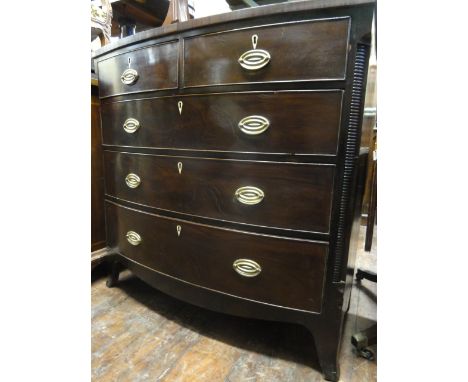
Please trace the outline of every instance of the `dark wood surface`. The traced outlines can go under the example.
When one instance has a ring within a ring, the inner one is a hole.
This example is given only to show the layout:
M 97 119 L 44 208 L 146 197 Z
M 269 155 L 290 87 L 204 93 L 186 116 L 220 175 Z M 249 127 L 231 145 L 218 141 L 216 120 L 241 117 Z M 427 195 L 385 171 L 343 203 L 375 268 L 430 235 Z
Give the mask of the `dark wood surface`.
M 96 251 L 106 246 L 104 207 L 104 186 L 103 163 L 103 157 L 100 122 L 100 104 L 96 85 L 91 87 L 91 252 Z
M 231 12 L 189 20 L 185 22 L 177 23 L 141 32 L 129 37 L 114 42 L 103 47 L 96 51 L 94 57 L 100 57 L 121 48 L 140 43 L 150 39 L 161 38 L 173 34 L 198 29 L 202 30 L 209 27 L 215 27 L 220 24 L 234 22 L 239 23 L 247 20 L 264 16 L 273 17 L 279 16 L 284 17 L 284 14 L 305 14 L 310 13 L 315 14 L 325 11 L 333 10 L 328 14 L 333 15 L 339 13 L 343 8 L 346 12 L 350 9 L 358 9 L 362 6 L 374 5 L 376 0 L 313 0 L 311 1 L 302 1 L 249 8 Z
M 195 285 L 241 297 L 266 303 L 314 312 L 319 312 L 321 308 L 322 292 L 327 248 L 326 244 L 249 234 L 160 217 L 106 203 L 109 234 L 109 245 L 130 259 L 157 271 Z M 261 273 L 255 277 L 245 277 L 238 274 L 233 268 L 234 260 L 246 258 L 257 262 L 261 267 Z M 141 235 L 141 243 L 135 247 L 126 240 L 126 233 L 131 230 Z M 181 227 L 179 236 L 177 232 L 177 225 Z
M 169 0 L 138 0 L 112 0 L 113 21 L 112 36 L 120 36 L 119 19 L 129 20 L 135 23 L 137 32 L 160 26 L 161 26 L 167 14 L 169 6 Z
M 374 162 L 372 153 L 374 149 L 377 132 L 376 124 L 377 108 L 376 79 L 377 81 L 377 65 L 374 63 L 370 63 L 367 83 L 365 103 L 365 111 L 363 119 L 362 130 L 361 146 L 368 147 L 371 154 L 368 159 L 365 193 L 363 199 L 362 218 L 363 224 L 366 224 L 369 208 L 372 185 L 372 177 Z
M 222 92 L 296 90 L 343 90 L 337 151 L 333 155 L 299 156 L 295 158 L 297 173 L 291 173 L 290 164 L 280 163 L 291 159 L 285 155 L 273 160 L 271 155 L 264 154 L 266 163 L 253 163 L 253 154 L 237 149 L 227 152 L 226 160 L 235 157 L 245 162 L 214 160 L 215 151 L 206 151 L 208 157 L 213 153 L 212 159 L 184 159 L 182 175 L 176 172 L 175 163 L 162 166 L 159 159 L 150 165 L 145 164 L 146 158 L 164 158 L 152 154 L 161 153 L 168 162 L 181 156 L 179 151 L 167 147 L 167 152 L 161 152 L 148 145 L 128 147 L 135 158 L 140 150 L 139 160 L 133 162 L 128 159 L 111 162 L 111 158 L 131 158 L 124 154 L 106 154 L 107 167 L 125 174 L 130 165 L 138 171 L 146 171 L 143 180 L 151 179 L 152 188 L 145 191 L 147 195 L 172 191 L 165 197 L 167 201 L 184 188 L 183 179 L 189 179 L 203 191 L 179 196 L 171 201 L 199 210 L 205 216 L 209 209 L 221 219 L 223 213 L 235 211 L 209 204 L 214 200 L 221 200 L 216 192 L 240 180 L 270 179 L 265 185 L 279 190 L 288 180 L 293 181 L 284 192 L 282 203 L 275 204 L 274 212 L 285 225 L 280 236 L 287 236 L 296 217 L 303 216 L 302 222 L 317 218 L 325 209 L 315 198 L 318 194 L 330 199 L 331 209 L 327 239 L 329 249 L 325 265 L 325 280 L 320 314 L 290 309 L 294 296 L 288 295 L 288 303 L 280 307 L 244 298 L 219 294 L 208 289 L 193 287 L 185 281 L 166 276 L 127 257 L 116 248 L 111 260 L 127 266 L 139 277 L 155 287 L 188 302 L 218 311 L 249 317 L 301 323 L 309 329 L 313 335 L 319 361 L 325 378 L 334 381 L 339 379 L 338 357 L 345 314 L 349 305 L 356 246 L 356 235 L 362 194 L 360 184 L 358 161 L 369 49 L 373 2 L 330 0 L 297 2 L 246 10 L 166 27 L 143 33 L 100 50 L 96 57 L 98 63 L 118 54 L 126 54 L 132 50 L 177 39 L 187 42 L 198 40 L 213 33 L 260 26 L 298 22 L 314 19 L 350 18 L 349 43 L 343 61 L 336 61 L 326 68 L 331 73 L 344 73 L 341 80 L 310 76 L 310 81 L 301 74 L 298 81 L 275 82 L 282 76 L 272 76 L 264 82 L 251 79 L 247 82 L 218 86 L 230 76 L 236 81 L 240 78 L 238 74 L 225 71 L 220 64 L 211 74 L 197 73 L 200 77 L 199 85 L 211 85 L 194 88 L 183 88 L 184 84 L 195 79 L 186 76 L 193 68 L 184 61 L 184 47 L 180 43 L 178 52 L 179 88 L 131 93 L 104 99 L 103 103 L 162 96 L 188 98 L 196 92 L 205 95 Z M 322 167 L 333 169 L 332 186 L 327 192 L 309 192 L 318 184 L 329 184 L 328 175 L 320 176 L 314 171 L 305 171 L 306 162 L 311 164 L 311 168 L 319 168 L 319 160 Z M 294 68 L 292 77 L 303 69 L 293 65 L 295 59 L 304 60 L 301 50 L 291 50 L 287 60 L 281 55 L 284 65 Z M 111 175 L 110 187 L 122 186 L 121 176 Z M 158 236 L 162 246 L 172 240 L 164 230 L 164 235 Z M 250 225 L 249 233 L 260 233 L 266 227 Z M 182 177 L 187 169 L 189 174 L 197 174 L 203 181 Z M 172 211 L 161 209 L 156 212 L 170 220 Z M 219 250 L 218 257 L 232 252 L 228 245 Z M 156 186 L 158 178 L 154 173 L 165 173 L 164 182 Z M 185 127 L 197 126 L 199 118 L 195 113 L 193 119 Z M 243 163 L 248 171 L 242 171 L 228 163 Z M 297 37 L 287 36 L 290 28 L 284 28 L 284 38 L 291 42 Z M 210 190 L 209 179 L 224 185 Z M 223 220 L 213 221 L 210 225 L 227 227 Z M 324 152 L 325 140 L 313 147 Z M 197 277 L 196 269 L 181 277 Z M 126 151 L 123 147 L 111 146 L 113 151 Z M 307 200 L 297 201 L 298 194 L 307 196 Z M 234 61 L 229 56 L 224 64 L 229 66 Z M 122 219 L 114 219 L 112 224 L 123 224 Z M 262 50 L 262 38 L 259 34 L 258 48 Z M 298 205 L 303 205 L 308 212 L 299 211 Z M 251 235 L 244 245 L 253 244 Z M 331 44 L 330 50 L 336 53 L 336 45 Z M 217 70 L 219 82 L 212 76 Z M 201 116 L 207 119 L 211 114 L 207 112 Z M 270 191 L 264 201 L 277 191 Z M 292 198 L 298 187 L 303 189 Z M 298 251 L 293 257 L 306 254 Z M 189 214 L 183 220 L 193 220 Z M 104 69 L 98 64 L 100 75 Z M 158 230 L 152 230 L 156 238 Z M 268 65 L 273 68 L 273 60 Z M 264 170 L 270 167 L 277 170 Z M 221 44 L 218 49 L 226 48 Z M 278 298 L 279 293 L 271 298 Z
M 344 79 L 347 53 L 349 24 L 349 19 L 337 20 L 302 22 L 273 26 L 223 32 L 184 39 L 184 87 L 203 86 L 255 82 Z M 249 70 L 244 68 L 239 64 L 238 59 L 243 53 L 253 49 L 252 37 L 255 33 L 258 37 L 257 49 L 266 50 L 271 56 L 271 61 L 263 68 L 256 70 Z
M 335 155 L 337 150 L 342 98 L 342 91 L 305 91 L 221 93 L 217 94 L 153 98 L 122 102 L 106 103 L 102 105 L 103 143 L 109 145 L 122 146 L 215 151 Z M 270 124 L 266 131 L 258 135 L 247 135 L 239 129 L 238 124 L 244 117 L 259 115 L 267 118 Z M 127 118 L 136 118 L 140 123 L 140 128 L 134 133 L 126 133 L 122 126 Z M 178 101 L 183 101 L 182 113 L 179 113 Z
M 334 165 L 293 164 L 206 159 L 129 154 L 116 152 L 105 151 L 105 164 L 106 194 L 134 202 L 162 209 L 228 221 L 288 229 L 321 232 L 327 233 L 329 229 L 334 171 Z M 236 200 L 235 193 L 237 189 L 246 186 L 253 186 L 261 189 L 265 195 L 264 199 L 257 205 L 245 205 Z M 128 173 L 138 174 L 142 183 L 136 188 L 129 188 L 124 181 Z M 178 162 L 182 162 L 182 171 L 179 175 Z
M 160 44 L 143 49 L 127 52 L 100 62 L 98 63 L 100 97 L 104 97 L 112 95 L 130 93 L 146 90 L 155 90 L 177 88 L 178 84 L 178 42 L 172 42 L 170 43 Z M 120 78 L 123 72 L 129 67 L 137 71 L 139 77 L 134 84 L 129 85 L 123 84 Z M 128 61 L 130 59 L 130 66 Z

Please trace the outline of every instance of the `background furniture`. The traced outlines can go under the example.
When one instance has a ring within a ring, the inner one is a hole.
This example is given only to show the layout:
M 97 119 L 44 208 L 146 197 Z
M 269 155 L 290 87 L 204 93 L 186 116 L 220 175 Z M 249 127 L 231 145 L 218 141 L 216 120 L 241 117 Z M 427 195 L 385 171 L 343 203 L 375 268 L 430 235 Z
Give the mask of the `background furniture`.
M 376 25 L 377 23 L 376 14 L 375 12 L 373 21 L 371 51 L 369 63 L 364 112 L 362 132 L 361 146 L 368 148 L 370 154 L 368 160 L 366 179 L 362 210 L 362 224 L 366 226 L 368 221 L 367 219 L 370 212 L 370 205 L 373 182 L 372 178 L 374 170 L 374 157 L 373 153 L 375 149 L 376 138 L 377 134 L 377 123 L 376 119 L 377 115 L 377 93 L 376 89 L 377 71 L 377 41 L 376 37 L 377 31 Z
M 369 194 L 369 199 L 368 214 L 366 226 L 365 250 L 370 251 L 372 246 L 372 242 L 374 226 L 376 224 L 377 204 L 377 157 L 376 138 L 375 136 L 372 153 L 370 160 L 371 164 L 371 169 L 370 180 L 371 184 Z
M 179 22 L 183 22 L 194 18 L 194 10 L 193 1 L 187 0 L 171 0 L 168 12 L 163 25 L 165 25 Z
M 112 8 L 109 0 L 100 0 L 98 6 L 98 2 L 91 1 L 91 41 L 98 37 L 99 37 L 101 41 L 101 45 L 103 46 L 110 42 L 111 33 L 112 13 Z
M 112 5 L 114 16 L 112 24 L 112 36 L 125 37 L 132 34 L 162 25 L 169 9 L 169 0 L 113 0 Z
M 372 147 L 372 153 L 368 156 L 371 163 L 371 174 L 370 199 L 368 209 L 368 215 L 366 221 L 366 226 L 365 243 L 364 247 L 366 251 L 371 251 L 373 238 L 374 226 L 376 221 L 377 201 L 377 170 L 376 137 L 374 136 Z M 370 347 L 372 345 L 377 344 L 377 324 L 374 324 L 366 329 L 356 333 L 352 336 L 351 341 L 356 350 L 358 355 L 370 360 L 374 360 L 374 354 Z M 356 272 L 356 280 L 360 283 L 365 279 L 373 282 L 377 282 L 377 274 L 368 270 L 364 270 L 359 268 Z
M 100 0 L 91 2 L 91 12 L 92 16 L 91 37 L 92 40 L 99 36 L 101 41 L 101 47 L 110 42 L 111 36 L 116 37 L 123 38 L 145 30 L 163 25 L 186 21 L 194 18 L 194 4 L 192 0 Z
M 232 10 L 236 10 L 248 7 L 252 7 L 265 5 L 283 3 L 288 2 L 288 0 L 226 0 Z
M 91 253 L 92 267 L 96 266 L 106 253 L 104 206 L 104 187 L 102 145 L 100 123 L 100 103 L 98 95 L 98 82 L 96 77 L 92 77 L 91 82 Z
M 323 2 L 299 2 L 260 7 L 169 25 L 137 34 L 104 47 L 95 55 L 100 84 L 105 176 L 107 241 L 113 265 L 108 285 L 115 285 L 122 266 L 128 267 L 141 279 L 170 295 L 203 307 L 240 316 L 297 323 L 305 326 L 313 333 L 320 363 L 326 379 L 335 381 L 339 379 L 338 355 L 344 316 L 349 305 L 360 216 L 362 192 L 359 157 L 373 2 L 330 0 L 326 7 Z
M 371 346 L 377 344 L 377 324 L 374 324 L 366 329 L 356 333 L 352 336 L 351 341 L 357 352 L 357 354 L 369 360 L 374 360 L 374 354 L 370 347 Z M 356 280 L 360 283 L 364 279 L 368 280 L 372 282 L 377 282 L 377 274 L 369 271 L 358 269 L 356 273 Z

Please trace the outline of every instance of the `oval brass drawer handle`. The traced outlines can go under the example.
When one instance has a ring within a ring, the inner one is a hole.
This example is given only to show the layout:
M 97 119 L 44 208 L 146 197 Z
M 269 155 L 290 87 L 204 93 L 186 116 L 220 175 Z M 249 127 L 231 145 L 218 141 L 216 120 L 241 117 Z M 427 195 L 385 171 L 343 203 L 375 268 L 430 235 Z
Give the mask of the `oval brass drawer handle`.
M 136 188 L 140 185 L 141 181 L 140 177 L 137 175 L 133 173 L 130 173 L 126 176 L 125 181 L 126 183 L 129 188 Z
M 244 133 L 248 135 L 258 135 L 266 131 L 269 127 L 270 123 L 268 119 L 264 117 L 256 115 L 251 115 L 253 116 L 248 116 L 244 118 L 239 122 L 238 126 L 240 130 Z
M 245 52 L 239 57 L 238 61 L 242 67 L 248 70 L 257 70 L 262 68 L 266 66 L 269 62 L 271 58 L 270 54 L 268 51 L 260 49 L 256 49 L 257 44 L 258 40 L 258 36 L 256 34 L 252 36 L 252 41 L 253 49 Z
M 140 124 L 138 120 L 134 118 L 127 118 L 124 123 L 123 126 L 123 127 L 126 132 L 131 134 L 136 132 L 140 127 Z
M 246 52 L 241 55 L 238 61 L 242 67 L 248 70 L 257 70 L 262 68 L 266 66 L 269 62 L 271 58 L 270 54 L 267 51 L 259 49 L 254 49 Z
M 254 205 L 260 203 L 263 199 L 265 195 L 263 191 L 260 189 L 256 187 L 252 186 L 246 186 L 244 187 L 238 188 L 235 193 L 235 196 L 239 202 L 240 202 L 247 205 Z
M 121 78 L 122 83 L 126 85 L 131 85 L 135 83 L 138 79 L 139 76 L 137 71 L 134 69 L 128 68 L 122 73 Z
M 126 235 L 127 241 L 132 245 L 136 246 L 140 244 L 142 240 L 140 235 L 137 233 L 133 231 L 128 231 Z
M 253 277 L 257 276 L 261 273 L 262 269 L 260 265 L 256 262 L 252 260 L 246 259 L 238 259 L 233 262 L 233 267 L 236 272 L 242 276 L 247 277 Z

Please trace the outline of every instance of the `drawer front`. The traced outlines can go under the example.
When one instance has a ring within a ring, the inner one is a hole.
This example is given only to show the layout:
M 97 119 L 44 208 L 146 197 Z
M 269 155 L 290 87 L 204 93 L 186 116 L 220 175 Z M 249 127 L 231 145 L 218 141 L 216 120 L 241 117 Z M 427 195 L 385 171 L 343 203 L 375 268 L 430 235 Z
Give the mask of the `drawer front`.
M 345 78 L 349 24 L 349 19 L 320 20 L 282 24 L 216 33 L 184 39 L 184 86 L 188 87 L 259 82 L 326 80 L 341 80 Z
M 342 91 L 311 91 L 287 92 L 233 93 L 157 98 L 102 104 L 103 143 L 112 145 L 220 151 L 275 153 L 322 154 L 331 155 L 336 154 L 340 121 L 342 98 Z M 128 121 L 134 119 L 139 127 L 128 129 Z
M 161 217 L 106 203 L 106 208 L 108 227 L 108 244 L 127 257 L 152 269 L 190 283 L 240 297 L 286 307 L 316 312 L 320 312 L 328 245 L 314 242 L 248 234 Z
M 172 42 L 133 51 L 116 56 L 105 60 L 98 63 L 100 97 L 144 91 L 178 88 L 178 42 Z
M 330 221 L 334 165 L 321 165 L 205 159 L 129 154 L 105 151 L 105 173 L 106 193 L 125 200 L 171 211 L 233 222 L 286 229 L 328 233 Z

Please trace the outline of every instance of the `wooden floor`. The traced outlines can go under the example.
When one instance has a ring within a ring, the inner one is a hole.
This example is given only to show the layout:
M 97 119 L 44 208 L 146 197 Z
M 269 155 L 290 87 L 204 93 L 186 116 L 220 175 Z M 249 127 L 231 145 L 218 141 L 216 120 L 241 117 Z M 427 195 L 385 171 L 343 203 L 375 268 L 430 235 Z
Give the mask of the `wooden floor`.
M 322 381 L 312 338 L 308 331 L 300 326 L 281 323 L 268 322 L 239 318 L 208 311 L 174 299 L 148 286 L 134 277 L 127 271 L 122 274 L 118 287 L 110 289 L 106 287 L 103 269 L 98 267 L 93 273 L 92 294 L 92 380 L 102 382 L 138 382 L 142 381 L 163 382 L 302 382 Z M 376 284 L 363 280 L 361 286 L 354 285 L 350 309 L 346 320 L 341 352 L 341 381 L 352 382 L 376 381 L 376 361 L 368 361 L 355 355 L 350 342 L 351 334 L 369 326 L 376 321 Z M 375 236 L 371 253 L 363 251 L 364 230 L 362 230 L 357 261 L 357 268 L 376 270 L 377 241 Z

